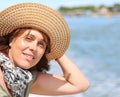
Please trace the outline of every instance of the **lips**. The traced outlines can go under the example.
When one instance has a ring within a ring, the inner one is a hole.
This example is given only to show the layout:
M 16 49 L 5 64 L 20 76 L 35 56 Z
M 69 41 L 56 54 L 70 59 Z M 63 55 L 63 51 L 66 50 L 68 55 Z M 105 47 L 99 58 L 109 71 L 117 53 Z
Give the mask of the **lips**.
M 35 57 L 35 56 L 30 54 L 24 53 L 23 53 L 26 59 L 30 61 L 36 58 Z

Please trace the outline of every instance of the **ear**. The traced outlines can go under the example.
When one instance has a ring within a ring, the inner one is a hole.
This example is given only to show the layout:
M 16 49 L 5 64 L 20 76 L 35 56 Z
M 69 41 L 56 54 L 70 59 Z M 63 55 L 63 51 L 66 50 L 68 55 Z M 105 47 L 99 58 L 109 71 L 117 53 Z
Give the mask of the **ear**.
M 10 42 L 9 45 L 10 48 L 12 46 L 12 42 Z
M 9 43 L 9 47 L 11 47 L 13 44 L 15 40 L 16 39 L 10 39 Z
M 11 48 L 13 43 L 13 39 L 9 44 L 10 49 Z

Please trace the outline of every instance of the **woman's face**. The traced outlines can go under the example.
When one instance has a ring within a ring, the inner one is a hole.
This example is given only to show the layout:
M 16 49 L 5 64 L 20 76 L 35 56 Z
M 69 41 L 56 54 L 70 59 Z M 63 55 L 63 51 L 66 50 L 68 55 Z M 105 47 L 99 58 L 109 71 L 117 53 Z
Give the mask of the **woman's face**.
M 9 49 L 9 53 L 8 55 L 11 60 L 15 65 L 16 66 L 18 66 L 25 69 L 28 69 L 36 65 L 39 61 L 43 55 L 45 51 L 46 47 L 46 43 L 42 33 L 36 30 L 32 30 L 26 29 L 28 30 L 24 30 L 24 32 L 16 37 L 10 42 L 10 46 L 11 48 Z

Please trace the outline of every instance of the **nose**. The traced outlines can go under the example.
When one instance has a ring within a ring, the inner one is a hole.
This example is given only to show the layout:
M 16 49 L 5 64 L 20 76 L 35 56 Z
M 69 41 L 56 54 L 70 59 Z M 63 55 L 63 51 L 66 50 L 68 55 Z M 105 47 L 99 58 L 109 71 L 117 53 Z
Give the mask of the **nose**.
M 29 49 L 32 51 L 36 51 L 37 47 L 37 43 L 36 42 L 32 42 L 31 44 L 30 42 Z

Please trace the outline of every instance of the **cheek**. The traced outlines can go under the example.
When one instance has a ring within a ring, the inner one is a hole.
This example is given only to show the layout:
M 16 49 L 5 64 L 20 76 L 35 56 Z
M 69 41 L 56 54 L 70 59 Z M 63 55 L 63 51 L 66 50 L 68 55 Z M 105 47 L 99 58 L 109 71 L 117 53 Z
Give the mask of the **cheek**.
M 19 48 L 25 46 L 24 40 L 23 42 L 22 40 L 18 38 L 18 39 L 13 40 L 10 44 L 11 44 L 11 47 L 13 47 L 17 49 L 19 46 Z
M 38 50 L 37 55 L 37 60 L 39 61 L 43 56 L 45 52 L 45 50 L 41 49 L 42 50 Z
M 39 59 L 40 60 L 44 54 L 44 50 L 43 52 L 42 50 L 38 52 L 37 55 L 37 59 Z
M 11 50 L 10 48 L 11 55 L 19 57 L 18 55 L 21 55 L 22 51 L 24 50 L 26 45 L 24 45 L 26 44 L 22 41 L 17 40 L 11 43 Z
M 20 41 L 16 41 L 16 45 L 14 47 L 16 50 L 20 52 L 26 49 L 27 48 L 27 44 L 23 41 L 22 40 Z
M 28 45 L 22 40 L 18 42 L 17 41 L 18 44 L 19 49 L 20 48 L 24 48 Z

